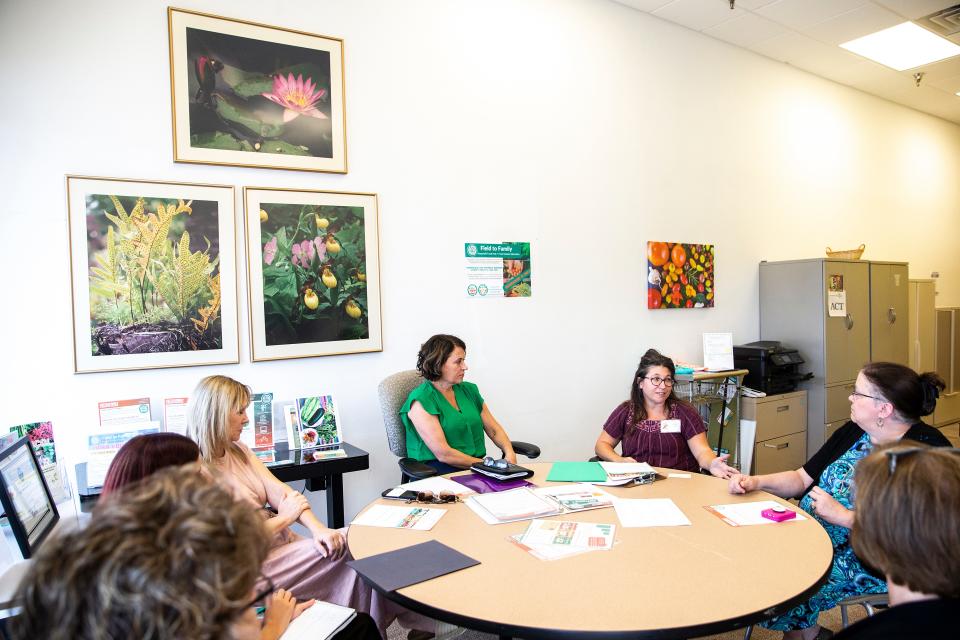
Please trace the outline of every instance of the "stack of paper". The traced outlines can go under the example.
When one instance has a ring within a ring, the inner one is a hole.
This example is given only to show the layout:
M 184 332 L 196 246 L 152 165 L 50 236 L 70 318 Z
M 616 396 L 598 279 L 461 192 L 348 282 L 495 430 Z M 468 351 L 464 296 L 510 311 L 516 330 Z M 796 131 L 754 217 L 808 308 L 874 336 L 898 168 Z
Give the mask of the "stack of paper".
M 281 636 L 281 640 L 321 640 L 331 638 L 348 625 L 357 616 L 354 609 L 322 601 L 317 601 L 292 621 Z
M 614 505 L 618 517 L 622 526 L 627 527 L 690 526 L 691 522 L 670 498 L 662 498 L 660 499 L 620 499 L 615 501 Z
M 648 463 L 644 462 L 621 463 L 604 461 L 599 463 L 607 475 L 607 481 L 601 484 L 610 485 L 624 484 L 630 482 L 639 483 L 641 484 L 651 482 L 656 478 L 656 471 Z
M 436 476 L 405 483 L 400 485 L 396 488 L 406 491 L 430 491 L 437 495 L 443 492 L 449 492 L 462 498 L 475 494 L 476 492 L 470 488 L 443 476 Z
M 558 504 L 565 512 L 580 511 L 613 506 L 613 497 L 603 490 L 588 484 L 561 485 L 540 488 L 532 490 L 535 494 L 549 498 Z
M 762 512 L 767 509 L 771 509 L 778 506 L 783 506 L 779 503 L 771 500 L 764 501 L 743 502 L 705 506 L 707 511 L 719 517 L 728 524 L 735 527 L 740 526 L 775 524 L 775 521 L 762 517 Z M 796 517 L 792 521 L 799 521 L 807 519 L 798 509 Z
M 527 487 L 507 491 L 475 495 L 467 498 L 464 503 L 486 522 L 490 524 L 497 524 L 535 518 L 543 516 L 560 514 L 562 510 L 558 504 L 547 498 L 536 494 Z
M 511 537 L 514 543 L 541 560 L 555 560 L 590 551 L 610 550 L 612 547 L 616 525 L 610 524 L 552 520 L 533 520 L 525 532 Z

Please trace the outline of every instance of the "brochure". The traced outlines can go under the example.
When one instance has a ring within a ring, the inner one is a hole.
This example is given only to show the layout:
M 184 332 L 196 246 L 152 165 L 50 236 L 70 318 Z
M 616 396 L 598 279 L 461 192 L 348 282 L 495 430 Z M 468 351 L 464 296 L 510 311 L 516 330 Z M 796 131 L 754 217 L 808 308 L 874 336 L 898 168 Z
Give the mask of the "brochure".
M 604 523 L 590 523 L 554 520 L 533 520 L 524 533 L 512 537 L 517 545 L 543 560 L 554 560 L 591 551 L 611 550 L 617 525 Z
M 288 410 L 284 414 L 288 424 L 288 431 L 289 447 L 293 449 L 307 449 L 341 444 L 342 440 L 342 434 L 334 399 L 329 395 L 298 398 L 294 406 L 295 412 Z
M 27 435 L 55 502 L 60 502 L 69 497 L 68 488 L 64 486 L 63 476 L 58 466 L 53 431 L 52 422 L 46 421 L 15 426 L 10 428 L 10 434 L 13 441 Z
M 186 436 L 188 420 L 188 408 L 189 398 L 185 397 L 177 397 L 164 399 L 164 431 L 175 433 Z
M 543 496 L 538 495 L 528 488 L 524 487 L 507 491 L 474 495 L 467 498 L 464 503 L 486 522 L 490 524 L 498 524 L 550 515 L 559 515 L 563 510 L 556 502 Z
M 156 433 L 160 431 L 159 421 L 154 421 L 138 424 L 127 424 L 128 430 L 100 433 L 88 436 L 88 452 L 86 478 L 88 488 L 102 486 L 109 467 L 118 450 L 129 440 L 136 436 L 149 433 Z
M 273 412 L 272 414 L 273 393 L 268 392 L 266 393 L 253 393 L 251 400 L 251 407 L 252 415 L 250 423 L 253 429 L 254 446 L 260 448 L 272 447 L 274 443 L 273 426 Z
M 565 512 L 578 511 L 609 507 L 613 506 L 613 496 L 603 490 L 589 484 L 575 484 L 544 487 L 532 490 L 535 494 L 546 497 L 556 502 Z
M 375 504 L 354 519 L 351 524 L 355 525 L 420 530 L 430 530 L 447 512 L 443 509 L 427 508 L 419 506 L 391 506 Z
M 152 420 L 149 398 L 139 398 L 115 401 L 104 401 L 98 403 L 100 426 L 105 427 L 111 427 L 141 423 Z
M 762 511 L 778 506 L 784 506 L 779 502 L 769 500 L 765 501 L 744 502 L 706 506 L 707 511 L 717 516 L 729 525 L 733 527 L 754 525 L 778 524 L 774 521 L 761 516 Z M 807 520 L 802 511 L 790 505 L 786 505 L 792 510 L 796 512 L 796 516 L 791 521 Z

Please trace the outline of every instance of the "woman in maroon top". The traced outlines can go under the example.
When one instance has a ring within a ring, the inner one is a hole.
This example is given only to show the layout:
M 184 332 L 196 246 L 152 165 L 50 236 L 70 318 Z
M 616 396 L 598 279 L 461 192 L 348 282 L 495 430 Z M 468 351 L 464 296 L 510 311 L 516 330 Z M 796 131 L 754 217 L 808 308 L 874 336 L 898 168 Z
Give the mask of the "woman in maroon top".
M 675 365 L 672 360 L 651 348 L 641 359 L 631 387 L 630 399 L 618 406 L 607 420 L 595 445 L 595 451 L 602 460 L 617 462 L 646 462 L 654 466 L 690 471 L 706 469 L 714 476 L 725 478 L 737 472 L 725 463 L 729 454 L 715 456 L 708 443 L 704 424 L 696 408 L 674 396 Z M 622 455 L 618 455 L 614 448 L 622 442 Z

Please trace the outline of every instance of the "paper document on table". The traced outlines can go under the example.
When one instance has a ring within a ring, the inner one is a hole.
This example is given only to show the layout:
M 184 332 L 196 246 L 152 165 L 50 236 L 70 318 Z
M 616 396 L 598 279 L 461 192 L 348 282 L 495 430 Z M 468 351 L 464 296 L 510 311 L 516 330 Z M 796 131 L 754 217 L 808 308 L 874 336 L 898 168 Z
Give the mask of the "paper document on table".
M 522 520 L 542 516 L 559 514 L 562 510 L 555 502 L 532 492 L 529 488 L 524 487 L 508 491 L 475 495 L 467 498 L 465 503 L 483 519 L 487 522 L 491 523 L 483 512 L 494 520 L 493 524 Z
M 317 601 L 293 620 L 281 636 L 279 640 L 324 640 L 332 637 L 348 625 L 356 616 L 356 611 L 350 608 L 322 601 Z
M 670 498 L 658 498 L 656 499 L 619 499 L 614 502 L 616 512 L 622 526 L 627 527 L 685 526 L 692 525 L 689 520 Z
M 538 488 L 533 490 L 534 494 L 547 497 L 556 502 L 566 511 L 579 511 L 613 506 L 613 496 L 605 491 L 590 484 L 579 483 L 572 485 L 560 485 Z
M 391 528 L 398 528 L 420 530 L 430 530 L 446 512 L 444 509 L 434 509 L 422 507 L 405 507 L 381 505 L 377 504 L 372 506 L 353 520 L 351 524 L 358 525 Z
M 605 523 L 589 523 L 572 521 L 552 520 L 542 520 L 538 519 L 531 522 L 520 540 L 525 544 L 536 546 L 554 546 L 570 548 L 582 548 L 588 550 L 609 550 L 613 543 L 616 525 Z
M 441 476 L 437 476 L 414 481 L 402 484 L 397 487 L 403 490 L 416 491 L 431 491 L 436 494 L 446 491 L 462 497 L 477 493 L 468 487 Z
M 626 462 L 628 463 L 602 461 L 600 464 L 609 475 L 651 473 L 655 472 L 654 468 L 645 462 Z
M 778 506 L 784 506 L 779 502 L 770 500 L 766 501 L 745 502 L 715 505 L 704 507 L 710 512 L 719 517 L 725 522 L 733 526 L 761 525 L 766 524 L 778 524 L 774 521 L 761 516 L 762 511 Z M 796 511 L 796 517 L 784 522 L 804 520 L 808 519 L 801 510 L 794 508 L 790 509 Z

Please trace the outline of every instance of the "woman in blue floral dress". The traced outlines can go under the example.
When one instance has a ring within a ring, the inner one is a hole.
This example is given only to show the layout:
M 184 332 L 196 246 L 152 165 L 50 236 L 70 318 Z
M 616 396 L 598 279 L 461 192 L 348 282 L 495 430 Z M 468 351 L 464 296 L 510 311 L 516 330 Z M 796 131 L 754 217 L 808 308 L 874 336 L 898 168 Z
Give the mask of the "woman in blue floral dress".
M 868 455 L 876 445 L 908 438 L 936 446 L 949 446 L 949 442 L 939 431 L 920 421 L 921 417 L 933 412 L 939 392 L 945 388 L 943 380 L 935 373 L 918 374 L 907 367 L 892 363 L 869 363 L 861 370 L 849 399 L 851 406 L 851 420 L 837 430 L 817 453 L 798 470 L 758 476 L 736 475 L 730 479 L 730 493 L 740 494 L 756 490 L 764 490 L 784 498 L 800 498 L 799 506 L 824 526 L 833 544 L 834 558 L 827 582 L 810 600 L 764 622 L 763 627 L 784 631 L 784 638 L 789 640 L 823 638 L 833 634 L 817 625 L 819 613 L 835 607 L 842 599 L 854 595 L 885 592 L 885 580 L 870 573 L 854 554 L 848 539 L 854 513 L 854 474 L 857 462 Z

